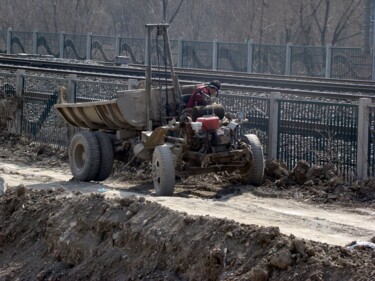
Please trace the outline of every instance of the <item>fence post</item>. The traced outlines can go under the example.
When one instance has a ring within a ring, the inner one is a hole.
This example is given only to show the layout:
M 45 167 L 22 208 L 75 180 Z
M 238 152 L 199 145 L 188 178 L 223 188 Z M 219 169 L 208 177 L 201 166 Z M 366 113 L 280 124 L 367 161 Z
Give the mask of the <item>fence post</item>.
M 216 38 L 213 42 L 213 49 L 212 66 L 212 70 L 217 70 L 218 68 L 218 41 Z
M 152 43 L 153 42 L 149 42 L 148 37 L 149 36 L 146 36 L 145 41 L 145 45 L 144 60 L 144 65 L 147 66 L 148 64 L 146 57 L 147 59 L 149 55 L 149 53 L 148 55 L 149 49 L 148 45 Z M 150 49 L 151 51 L 151 48 Z M 151 54 L 150 55 L 151 57 Z
M 119 34 L 116 35 L 115 48 L 115 57 L 116 57 L 120 56 L 121 50 L 121 38 Z
M 86 60 L 91 60 L 92 43 L 92 34 L 90 31 L 87 35 L 86 53 Z
M 64 57 L 64 52 L 65 36 L 63 31 L 59 33 L 59 56 L 62 60 Z
M 285 68 L 285 75 L 291 75 L 291 68 L 292 61 L 291 57 L 292 51 L 291 52 L 292 45 L 291 43 L 287 43 L 286 46 L 286 51 Z
M 33 31 L 32 40 L 32 54 L 37 54 L 37 45 L 38 35 L 38 31 L 36 30 Z
M 252 73 L 253 71 L 253 41 L 251 38 L 247 43 L 247 71 L 248 73 Z
M 368 148 L 369 134 L 368 136 L 369 130 L 369 110 L 368 105 L 372 104 L 370 98 L 360 98 L 359 102 L 358 119 L 358 134 L 357 157 L 357 179 L 361 181 L 367 179 L 368 175 Z
M 332 55 L 332 46 L 331 44 L 327 44 L 326 49 L 326 63 L 325 78 L 331 78 L 331 67 L 332 63 L 331 59 Z
M 12 42 L 12 28 L 8 28 L 7 33 L 7 53 L 8 55 L 12 53 L 11 50 L 12 44 L 11 40 Z
M 281 94 L 278 92 L 272 92 L 270 98 L 270 108 L 269 106 L 270 114 L 268 126 L 268 130 L 269 134 L 268 139 L 268 143 L 267 160 L 277 159 L 277 145 L 278 137 L 279 109 L 279 101 L 281 98 Z
M 183 39 L 180 37 L 178 40 L 178 56 L 177 67 L 183 67 Z
M 16 82 L 15 87 L 16 95 L 21 101 L 23 96 L 24 90 L 25 80 L 24 75 L 25 77 L 25 70 L 17 70 L 16 73 Z M 22 105 L 21 107 L 17 107 L 16 114 L 14 121 L 14 125 L 12 129 L 13 130 L 15 134 L 22 134 Z

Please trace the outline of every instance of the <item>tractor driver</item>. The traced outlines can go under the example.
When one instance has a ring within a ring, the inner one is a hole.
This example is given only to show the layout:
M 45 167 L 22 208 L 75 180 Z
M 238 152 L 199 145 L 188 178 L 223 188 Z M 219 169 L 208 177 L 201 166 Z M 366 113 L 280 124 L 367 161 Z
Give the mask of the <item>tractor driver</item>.
M 215 80 L 206 85 L 201 85 L 196 88 L 190 98 L 186 106 L 186 108 L 191 108 L 195 106 L 205 106 L 211 104 L 211 98 L 213 97 L 217 97 L 220 89 L 221 85 L 220 81 L 216 80 Z

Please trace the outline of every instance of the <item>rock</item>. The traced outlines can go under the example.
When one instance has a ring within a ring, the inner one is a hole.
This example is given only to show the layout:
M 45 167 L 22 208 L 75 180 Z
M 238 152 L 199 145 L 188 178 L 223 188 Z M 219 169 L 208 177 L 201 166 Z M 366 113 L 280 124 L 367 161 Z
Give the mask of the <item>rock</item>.
M 302 160 L 297 163 L 297 164 L 293 169 L 291 174 L 295 179 L 298 184 L 303 184 L 306 180 L 306 174 L 310 166 L 308 162 L 304 160 Z
M 292 264 L 292 260 L 290 251 L 287 250 L 283 250 L 283 251 L 277 253 L 271 258 L 270 262 L 273 266 L 278 268 L 281 269 L 286 269 Z
M 311 167 L 310 167 L 306 173 L 306 178 L 309 180 L 314 180 L 315 178 L 319 178 L 322 173 L 322 167 L 320 166 L 313 166 Z
M 26 189 L 24 185 L 22 184 L 18 186 L 14 189 L 16 189 L 16 193 L 18 197 L 19 197 L 23 196 L 26 192 Z
M 269 272 L 265 269 L 258 267 L 256 267 L 252 269 L 250 273 L 249 280 L 256 281 L 267 281 L 269 277 Z
M 302 184 L 305 186 L 313 186 L 314 185 L 314 181 L 310 179 L 310 180 L 307 181 Z
M 284 177 L 288 177 L 289 176 L 289 172 L 285 163 L 279 160 L 278 160 L 272 159 L 274 160 L 267 160 L 266 162 L 265 173 L 269 176 L 278 179 L 280 179 Z
M 302 255 L 302 256 L 305 255 L 305 251 L 306 247 L 304 241 L 300 239 L 294 239 L 293 238 L 292 243 L 296 252 Z
M 278 227 L 269 227 L 261 229 L 259 234 L 258 237 L 261 244 L 268 244 L 274 239 L 278 236 L 280 235 L 280 231 Z

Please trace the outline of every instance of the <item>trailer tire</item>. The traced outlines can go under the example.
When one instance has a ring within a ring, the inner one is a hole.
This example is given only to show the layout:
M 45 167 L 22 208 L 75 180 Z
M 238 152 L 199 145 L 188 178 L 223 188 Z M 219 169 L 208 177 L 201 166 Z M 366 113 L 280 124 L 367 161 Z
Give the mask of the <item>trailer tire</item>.
M 114 160 L 114 152 L 113 145 L 111 141 L 111 140 L 107 134 L 101 131 L 96 131 L 94 133 L 98 141 L 100 150 L 100 162 L 97 174 L 96 175 L 93 180 L 96 181 L 103 181 L 107 179 L 110 175 L 112 173 L 112 169 Z
M 253 164 L 248 171 L 241 175 L 244 183 L 253 185 L 258 186 L 262 184 L 264 175 L 264 160 L 263 149 L 261 144 L 258 138 L 255 134 L 248 134 L 241 136 L 241 140 L 250 146 L 252 152 Z
M 71 171 L 74 177 L 78 180 L 88 182 L 94 179 L 98 171 L 100 162 L 100 154 L 99 145 L 98 141 L 96 137 L 93 133 L 85 131 L 81 131 L 76 133 L 71 140 L 69 147 L 69 162 Z
M 152 159 L 152 174 L 154 186 L 156 191 L 156 195 L 161 196 L 172 196 L 174 191 L 175 183 L 175 169 L 174 164 L 173 155 L 168 146 L 163 145 L 155 147 Z

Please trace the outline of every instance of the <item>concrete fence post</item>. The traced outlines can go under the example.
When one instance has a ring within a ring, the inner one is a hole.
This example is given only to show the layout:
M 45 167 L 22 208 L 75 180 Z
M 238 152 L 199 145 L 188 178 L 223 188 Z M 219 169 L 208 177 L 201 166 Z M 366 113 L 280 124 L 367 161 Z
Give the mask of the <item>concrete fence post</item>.
M 253 41 L 251 38 L 247 43 L 247 71 L 248 73 L 252 73 L 253 71 Z
M 37 48 L 38 48 L 37 44 L 38 38 L 38 31 L 36 30 L 34 30 L 32 36 L 32 54 L 37 54 L 38 52 Z
M 286 51 L 285 68 L 285 75 L 291 75 L 292 65 L 292 45 L 291 43 L 287 43 L 286 47 Z
M 268 133 L 269 131 L 268 141 L 267 160 L 277 159 L 277 148 L 279 120 L 279 101 L 281 98 L 281 94 L 277 92 L 272 92 L 270 98 L 270 107 L 269 105 L 270 114 L 268 126 Z
M 212 70 L 217 70 L 218 68 L 218 41 L 216 38 L 213 42 L 213 46 L 212 61 Z
M 7 33 L 7 53 L 8 55 L 12 53 L 12 28 L 8 28 Z
M 357 179 L 361 181 L 368 179 L 368 162 L 369 128 L 369 107 L 368 107 L 371 103 L 371 98 L 362 98 L 359 100 L 358 121 L 358 129 L 357 152 Z
M 64 57 L 64 52 L 65 36 L 63 31 L 59 33 L 59 58 L 63 59 Z
M 86 48 L 86 60 L 91 60 L 92 46 L 92 34 L 90 31 L 87 35 Z
M 25 82 L 25 70 L 17 70 L 16 73 L 16 77 L 15 86 L 16 96 L 20 99 L 18 100 L 22 100 L 24 92 Z M 12 129 L 12 131 L 16 134 L 22 134 L 22 106 L 18 107 L 17 106 L 16 115 L 14 121 L 14 125 Z
M 331 70 L 332 60 L 331 62 L 332 54 L 332 46 L 331 44 L 327 44 L 326 49 L 326 54 L 325 71 L 325 78 L 331 78 Z
M 73 103 L 77 102 L 76 93 L 76 83 L 77 75 L 75 74 L 69 74 L 67 77 L 67 97 L 66 95 L 67 101 L 65 101 L 69 103 Z M 73 126 L 69 124 L 67 124 L 67 131 L 66 142 L 68 147 L 70 142 L 70 141 L 73 136 L 75 132 L 75 130 Z
M 77 75 L 75 74 L 69 74 L 67 77 L 67 94 L 68 92 L 66 99 L 67 97 L 67 102 L 72 103 L 73 103 L 77 102 L 76 97 L 76 83 Z

